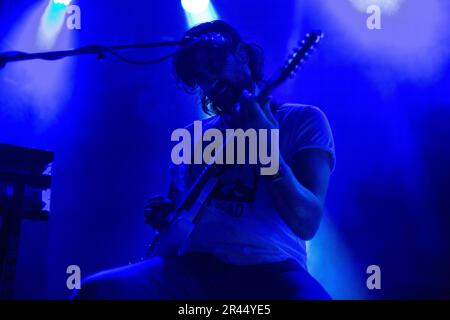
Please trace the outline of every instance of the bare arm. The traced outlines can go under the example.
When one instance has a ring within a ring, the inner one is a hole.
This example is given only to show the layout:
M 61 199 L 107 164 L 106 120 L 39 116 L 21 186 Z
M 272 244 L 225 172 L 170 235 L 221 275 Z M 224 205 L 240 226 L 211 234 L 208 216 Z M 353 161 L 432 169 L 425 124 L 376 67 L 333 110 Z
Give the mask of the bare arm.
M 269 187 L 273 196 L 276 208 L 283 219 L 294 232 L 301 238 L 305 240 L 309 240 L 313 238 L 318 229 L 323 213 L 324 203 L 328 186 L 331 167 L 330 157 L 326 152 L 319 149 L 306 149 L 297 153 L 294 157 L 291 167 L 280 157 L 280 169 L 282 173 L 280 178 L 273 180 L 269 179 Z

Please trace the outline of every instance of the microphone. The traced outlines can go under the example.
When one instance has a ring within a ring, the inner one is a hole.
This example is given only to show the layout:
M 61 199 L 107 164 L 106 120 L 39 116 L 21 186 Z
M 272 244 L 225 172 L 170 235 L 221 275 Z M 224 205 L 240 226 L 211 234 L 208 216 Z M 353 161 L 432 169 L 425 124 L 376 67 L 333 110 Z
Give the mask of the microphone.
M 186 44 L 202 43 L 215 45 L 218 46 L 223 46 L 231 44 L 231 39 L 227 36 L 221 33 L 215 32 L 212 32 L 208 33 L 202 34 L 198 36 L 185 36 L 182 41 Z

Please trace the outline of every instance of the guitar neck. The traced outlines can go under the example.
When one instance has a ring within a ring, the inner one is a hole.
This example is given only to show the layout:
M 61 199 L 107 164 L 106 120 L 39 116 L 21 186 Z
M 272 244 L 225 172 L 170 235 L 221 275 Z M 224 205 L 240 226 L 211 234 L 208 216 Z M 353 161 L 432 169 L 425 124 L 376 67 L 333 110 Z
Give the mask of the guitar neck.
M 200 174 L 192 185 L 189 190 L 178 205 L 175 211 L 176 215 L 183 211 L 187 211 L 191 209 L 191 208 L 202 191 L 208 180 L 212 176 L 214 167 L 214 163 L 206 166 Z

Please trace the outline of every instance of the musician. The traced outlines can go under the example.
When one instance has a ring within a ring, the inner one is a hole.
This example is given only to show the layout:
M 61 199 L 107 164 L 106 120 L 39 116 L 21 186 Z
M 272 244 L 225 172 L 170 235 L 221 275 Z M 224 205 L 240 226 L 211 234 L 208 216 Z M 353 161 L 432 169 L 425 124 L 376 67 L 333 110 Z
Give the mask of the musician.
M 277 105 L 269 99 L 258 103 L 256 96 L 265 83 L 262 73 L 262 54 L 259 47 L 244 42 L 234 28 L 222 21 L 214 21 L 201 24 L 187 31 L 185 36 L 193 38 L 209 34 L 223 34 L 224 41 L 197 41 L 180 47 L 174 57 L 174 70 L 180 84 L 191 92 L 197 92 L 200 96 L 203 109 L 210 117 L 202 120 L 203 130 L 210 128 L 279 129 L 279 171 L 274 175 L 261 175 L 254 165 L 226 165 L 219 182 L 203 205 L 195 228 L 179 256 L 151 258 L 136 264 L 102 272 L 86 279 L 78 293 L 78 299 L 330 299 L 329 295 L 308 272 L 305 242 L 312 239 L 318 230 L 323 213 L 329 178 L 335 163 L 333 136 L 327 119 L 321 110 L 312 106 L 293 104 Z M 203 166 L 181 164 L 172 166 L 169 197 L 156 197 L 149 200 L 146 215 L 165 215 L 172 209 L 196 178 Z

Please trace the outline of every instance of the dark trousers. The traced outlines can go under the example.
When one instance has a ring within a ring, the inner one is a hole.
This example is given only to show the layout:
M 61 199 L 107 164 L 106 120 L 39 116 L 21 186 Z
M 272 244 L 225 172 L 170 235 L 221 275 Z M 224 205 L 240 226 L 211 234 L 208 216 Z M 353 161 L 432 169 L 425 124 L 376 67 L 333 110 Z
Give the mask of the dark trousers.
M 207 300 L 230 299 L 294 300 L 311 299 L 315 300 L 332 299 L 318 282 L 296 262 L 292 260 L 274 263 L 246 266 L 240 266 L 227 264 L 208 254 L 194 253 L 189 253 L 180 257 L 166 258 L 154 258 L 132 265 L 99 273 L 87 279 L 78 293 L 77 298 L 82 299 L 164 299 L 168 300 L 177 299 L 203 299 Z
M 195 254 L 193 253 L 173 259 L 174 266 L 172 270 L 176 271 L 174 277 L 184 276 L 189 277 L 194 281 L 198 283 L 201 294 L 201 298 L 218 299 L 330 299 L 330 297 L 318 282 L 296 262 L 292 260 L 274 263 L 246 266 L 240 266 L 227 264 L 222 262 L 211 255 L 203 254 Z M 183 271 L 177 272 L 179 269 L 183 269 Z M 184 270 L 188 271 L 186 274 Z

